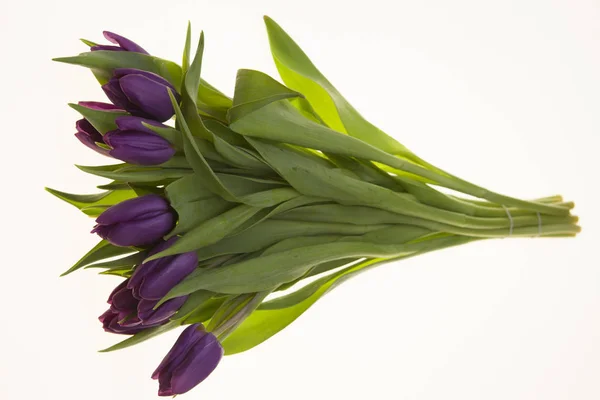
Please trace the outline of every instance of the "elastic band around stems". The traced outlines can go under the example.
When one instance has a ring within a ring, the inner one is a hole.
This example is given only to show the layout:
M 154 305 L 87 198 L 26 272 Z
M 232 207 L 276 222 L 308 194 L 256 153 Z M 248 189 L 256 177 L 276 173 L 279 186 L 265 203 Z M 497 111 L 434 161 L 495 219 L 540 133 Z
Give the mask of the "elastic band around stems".
M 503 207 L 506 213 L 510 223 L 509 232 L 508 237 L 511 237 L 513 233 L 514 223 L 512 216 L 510 213 L 509 209 L 505 206 L 503 204 L 502 208 Z M 539 222 L 539 219 L 538 220 Z
M 537 212 L 538 224 L 538 233 L 537 237 L 540 237 L 542 234 L 542 220 L 540 212 Z

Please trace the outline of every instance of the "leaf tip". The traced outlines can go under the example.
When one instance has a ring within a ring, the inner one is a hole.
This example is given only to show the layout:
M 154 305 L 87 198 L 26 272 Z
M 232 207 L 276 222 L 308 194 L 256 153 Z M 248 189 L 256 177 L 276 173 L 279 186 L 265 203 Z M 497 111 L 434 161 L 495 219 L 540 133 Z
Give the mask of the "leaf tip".
M 68 106 L 73 109 L 77 111 L 79 111 L 80 110 L 82 106 L 76 103 L 67 103 Z
M 94 42 L 86 39 L 84 38 L 80 38 L 79 40 L 86 45 L 90 47 L 92 47 L 97 45 L 98 44 Z
M 57 58 L 53 58 L 50 60 L 57 62 L 68 63 L 72 63 L 74 58 L 75 57 L 55 57 Z

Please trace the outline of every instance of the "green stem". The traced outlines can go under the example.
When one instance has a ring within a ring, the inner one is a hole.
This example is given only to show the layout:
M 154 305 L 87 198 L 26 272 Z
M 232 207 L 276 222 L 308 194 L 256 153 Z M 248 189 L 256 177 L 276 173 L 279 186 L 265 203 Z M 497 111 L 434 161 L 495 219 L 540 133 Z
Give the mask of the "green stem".
M 519 199 L 493 192 L 464 180 L 445 171 L 427 162 L 414 154 L 402 154 L 409 160 L 405 161 L 397 157 L 391 156 L 400 162 L 392 162 L 391 158 L 386 164 L 393 168 L 419 175 L 437 182 L 441 186 L 493 202 L 501 205 L 517 207 L 533 211 L 554 215 L 564 215 L 568 214 L 568 209 L 549 204 L 529 201 Z

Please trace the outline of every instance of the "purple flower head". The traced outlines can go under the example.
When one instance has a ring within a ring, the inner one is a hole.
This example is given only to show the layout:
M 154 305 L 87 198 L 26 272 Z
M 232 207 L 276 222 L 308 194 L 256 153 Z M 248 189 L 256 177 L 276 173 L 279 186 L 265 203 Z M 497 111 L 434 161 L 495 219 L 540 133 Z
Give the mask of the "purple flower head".
M 99 317 L 105 331 L 120 334 L 134 334 L 148 328 L 155 327 L 167 323 L 170 317 L 175 314 L 187 299 L 187 295 L 169 300 L 154 310 L 158 300 L 147 300 L 135 295 L 132 290 L 128 288 L 130 279 L 127 279 L 117 286 L 109 296 L 108 301 L 110 308 Z
M 175 227 L 176 215 L 166 199 L 153 193 L 139 197 L 126 200 L 107 209 L 96 220 L 96 225 L 92 231 L 104 239 L 117 246 L 148 246 L 158 241 Z
M 171 396 L 185 393 L 206 379 L 217 366 L 223 355 L 223 349 L 217 338 L 211 332 L 206 332 L 201 324 L 193 324 L 184 330 L 172 348 L 153 374 L 151 378 L 159 380 L 158 396 Z
M 138 69 L 126 68 L 118 68 L 114 70 L 114 75 L 109 82 L 102 86 L 104 91 L 113 104 L 126 110 L 133 115 L 153 119 L 162 122 L 167 120 L 173 116 L 174 112 L 167 89 L 171 89 L 178 100 L 179 96 L 174 88 L 167 80 L 156 74 Z
M 164 257 L 144 263 L 138 266 L 128 283 L 127 287 L 133 290 L 134 295 L 147 300 L 160 300 L 174 287 L 196 269 L 198 262 L 197 253 L 194 251 L 185 253 Z M 161 243 L 156 246 L 150 251 L 149 255 L 156 254 L 168 248 L 175 243 L 179 238 L 173 237 L 166 241 Z
M 76 122 L 76 130 L 75 137 L 82 143 L 86 146 L 100 154 L 107 156 L 109 156 L 108 150 L 103 148 L 98 145 L 98 143 L 105 144 L 103 137 L 100 132 L 93 127 L 90 122 L 85 119 L 81 119 Z
M 169 160 L 175 153 L 175 149 L 171 146 L 169 142 L 153 132 L 141 123 L 144 122 L 157 126 L 165 126 L 149 119 L 132 116 L 124 116 L 115 119 L 118 129 L 106 133 L 103 138 L 105 143 L 113 148 L 108 152 L 113 157 L 132 164 L 145 165 L 154 165 L 161 164 Z
M 97 45 L 90 48 L 91 51 L 103 50 L 112 51 L 127 51 L 140 53 L 145 54 L 149 54 L 148 52 L 138 45 L 132 41 L 126 38 L 114 33 L 108 31 L 104 31 L 103 34 L 106 39 L 110 42 L 116 45 Z

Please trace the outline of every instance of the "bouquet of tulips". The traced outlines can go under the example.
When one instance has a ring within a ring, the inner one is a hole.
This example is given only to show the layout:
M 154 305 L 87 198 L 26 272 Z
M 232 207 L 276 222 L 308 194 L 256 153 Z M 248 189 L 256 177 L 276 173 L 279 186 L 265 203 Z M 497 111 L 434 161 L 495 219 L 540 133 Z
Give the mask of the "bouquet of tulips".
M 97 220 L 93 230 L 102 240 L 64 274 L 83 268 L 101 268 L 104 275 L 116 275 L 124 279 L 108 297 L 109 309 L 98 318 L 107 332 L 130 336 L 104 351 L 120 350 L 181 326 L 187 327 L 151 377 L 159 380 L 159 396 L 185 393 L 209 376 L 225 354 L 237 354 L 258 345 L 286 327 L 327 292 L 345 280 L 378 265 L 474 241 L 510 237 L 570 237 L 578 234 L 577 218 L 569 212 L 575 205 L 557 196 L 528 201 L 499 194 L 459 178 L 427 162 L 363 118 L 313 64 L 297 44 L 272 20 L 265 17 L 272 55 L 284 84 L 257 70 L 238 70 L 233 99 L 223 94 L 200 77 L 204 40 L 202 34 L 193 57 L 190 49 L 191 35 L 189 26 L 181 65 L 153 56 L 137 44 L 112 32 L 103 33 L 111 45 L 98 44 L 85 40 L 91 51 L 56 61 L 87 67 L 93 72 L 111 103 L 88 101 L 70 105 L 84 117 L 76 122 L 76 137 L 90 149 L 121 162 L 98 166 L 78 166 L 82 171 L 111 180 L 96 194 L 71 194 L 51 189 L 47 190 Z

